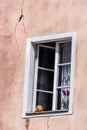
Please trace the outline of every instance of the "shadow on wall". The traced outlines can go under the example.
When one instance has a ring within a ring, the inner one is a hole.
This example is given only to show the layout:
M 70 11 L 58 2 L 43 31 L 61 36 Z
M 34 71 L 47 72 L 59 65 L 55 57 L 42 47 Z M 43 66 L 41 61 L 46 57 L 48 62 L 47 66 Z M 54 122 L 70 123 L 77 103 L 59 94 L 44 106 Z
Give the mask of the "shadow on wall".
M 26 118 L 25 123 L 26 130 L 29 130 L 29 119 L 27 119 Z

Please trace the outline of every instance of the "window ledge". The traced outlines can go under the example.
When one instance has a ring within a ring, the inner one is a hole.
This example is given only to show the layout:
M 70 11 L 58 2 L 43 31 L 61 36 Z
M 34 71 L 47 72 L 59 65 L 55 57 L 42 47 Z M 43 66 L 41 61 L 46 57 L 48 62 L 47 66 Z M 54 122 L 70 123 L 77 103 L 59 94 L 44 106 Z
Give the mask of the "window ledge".
M 50 111 L 36 112 L 26 112 L 26 116 L 22 118 L 32 118 L 41 117 L 45 117 L 50 116 L 48 117 L 55 116 L 59 116 L 73 114 L 71 113 L 70 113 L 68 109 L 66 110 L 60 110 L 54 111 Z
M 29 115 L 39 115 L 46 114 L 59 113 L 63 113 L 68 112 L 68 108 L 67 110 L 63 110 L 51 111 L 47 111 L 39 112 L 35 112 L 29 113 L 31 112 L 26 112 L 26 116 Z
M 73 114 L 71 110 L 71 112 L 67 110 L 60 110 L 62 111 L 58 110 L 56 111 L 49 111 L 39 112 L 35 112 L 29 113 L 31 112 L 26 112 L 26 114 L 22 116 L 22 119 L 35 118 L 44 117 L 48 117 L 59 116 L 63 116 L 72 115 Z

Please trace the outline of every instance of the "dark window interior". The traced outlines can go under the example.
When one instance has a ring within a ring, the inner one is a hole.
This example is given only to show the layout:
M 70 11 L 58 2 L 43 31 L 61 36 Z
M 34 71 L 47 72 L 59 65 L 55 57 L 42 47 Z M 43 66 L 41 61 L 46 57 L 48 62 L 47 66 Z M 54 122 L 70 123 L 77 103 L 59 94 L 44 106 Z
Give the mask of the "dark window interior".
M 37 98 L 36 105 L 42 105 L 43 106 L 45 111 L 50 110 L 48 111 L 52 110 L 52 97 L 53 95 L 49 93 L 39 92 L 37 92 Z
M 42 45 L 53 47 L 57 47 L 56 46 L 55 42 L 50 42 L 41 44 Z
M 38 105 L 42 105 L 44 108 L 44 110 L 48 111 L 52 110 L 52 105 L 53 95 L 52 91 L 53 93 L 53 89 L 54 73 L 54 69 L 55 53 L 55 42 L 51 42 L 53 43 L 44 43 L 40 45 L 46 45 L 44 46 L 39 46 L 39 55 L 38 59 L 39 58 L 38 70 L 37 87 L 37 91 L 36 102 L 36 106 Z M 59 48 L 60 52 L 59 50 L 60 59 L 59 64 L 62 64 L 60 65 L 58 65 L 59 74 L 58 77 L 58 84 L 59 88 L 61 86 L 69 86 L 70 84 L 70 71 L 71 67 L 70 64 L 66 65 L 62 65 L 64 63 L 70 63 L 71 61 L 71 43 L 69 42 L 65 43 L 61 43 L 59 44 Z M 64 97 L 63 93 L 62 92 L 63 90 L 62 89 L 58 89 L 57 94 L 58 95 L 57 98 L 57 110 L 61 110 L 61 105 L 63 101 L 62 101 Z M 64 90 L 67 91 L 69 90 Z
M 54 69 L 54 62 L 55 54 L 55 50 L 53 49 L 46 48 L 40 47 L 39 52 L 39 67 L 42 67 L 50 69 Z
M 54 72 L 42 70 L 38 70 L 38 78 L 37 89 L 49 91 L 53 91 L 53 84 Z
M 71 62 L 71 43 L 69 42 L 65 43 L 61 43 L 60 46 L 60 63 L 66 63 Z
M 49 92 L 37 92 L 37 98 L 36 105 L 42 105 L 46 111 L 51 110 L 52 110 L 52 95 L 53 97 L 52 93 L 48 93 L 51 92 L 53 92 L 53 88 L 54 72 L 54 65 L 55 53 L 55 49 L 43 47 L 39 47 L 39 66 L 37 67 L 43 67 L 43 69 L 38 68 L 40 69 L 38 69 L 38 73 L 37 88 L 39 90 L 44 90 Z M 40 45 L 43 45 L 48 46 L 55 47 L 55 43 L 47 43 L 43 44 Z M 47 69 L 52 69 L 50 70 L 45 70 Z

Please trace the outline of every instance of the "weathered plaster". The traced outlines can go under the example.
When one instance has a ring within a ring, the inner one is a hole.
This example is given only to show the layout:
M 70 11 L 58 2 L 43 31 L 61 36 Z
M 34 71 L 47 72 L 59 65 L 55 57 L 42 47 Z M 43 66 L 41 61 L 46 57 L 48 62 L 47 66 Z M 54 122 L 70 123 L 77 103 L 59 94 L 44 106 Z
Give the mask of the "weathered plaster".
M 33 0 L 31 1 L 27 0 L 21 1 L 23 0 L 14 0 L 16 1 L 8 0 L 0 0 L 0 126 L 1 130 L 37 130 L 41 129 L 42 130 L 54 130 L 52 129 L 59 130 L 57 129 L 66 130 L 87 130 L 87 124 L 86 126 L 87 118 L 87 100 L 86 102 L 87 94 L 87 78 L 86 80 L 87 74 L 86 72 L 87 62 L 87 14 L 86 16 L 87 8 L 87 0 L 66 0 L 68 1 L 62 0 L 37 0 L 39 1 Z M 70 32 L 72 31 L 76 31 L 77 33 L 76 54 L 75 75 L 74 98 L 73 114 L 74 115 L 45 118 L 33 118 L 29 120 L 29 125 L 30 126 L 26 127 L 26 120 L 22 120 L 22 107 L 24 79 L 25 54 L 26 40 L 28 37 L 37 36 L 56 33 Z M 24 20 L 19 22 L 19 18 L 21 15 L 21 9 L 23 9 Z

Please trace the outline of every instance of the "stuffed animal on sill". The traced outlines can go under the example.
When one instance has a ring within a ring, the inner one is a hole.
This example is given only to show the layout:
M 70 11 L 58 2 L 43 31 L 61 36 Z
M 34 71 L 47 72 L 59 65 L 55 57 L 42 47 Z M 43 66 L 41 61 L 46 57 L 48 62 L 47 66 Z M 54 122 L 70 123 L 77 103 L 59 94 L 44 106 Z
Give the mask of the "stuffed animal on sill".
M 44 107 L 41 105 L 37 105 L 35 111 L 33 112 L 43 112 L 44 111 Z

